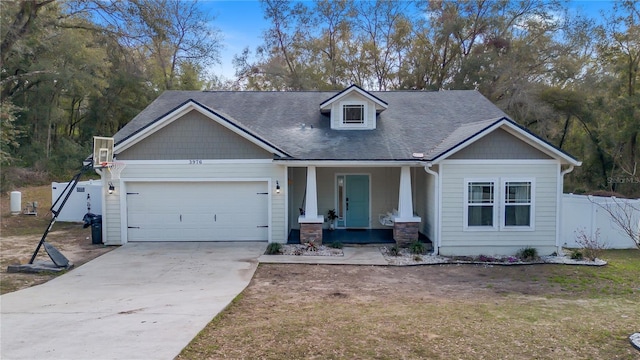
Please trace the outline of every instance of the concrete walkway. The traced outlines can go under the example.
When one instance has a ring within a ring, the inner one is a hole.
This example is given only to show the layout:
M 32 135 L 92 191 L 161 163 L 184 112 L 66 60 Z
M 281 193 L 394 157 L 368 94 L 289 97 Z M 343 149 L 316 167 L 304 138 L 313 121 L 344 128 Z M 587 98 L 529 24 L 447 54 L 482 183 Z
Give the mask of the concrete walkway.
M 237 243 L 145 243 L 127 244 L 44 284 L 0 296 L 1 319 L 0 358 L 4 360 L 23 359 L 172 359 L 223 309 L 247 286 L 257 268 L 257 259 L 266 249 L 266 243 Z

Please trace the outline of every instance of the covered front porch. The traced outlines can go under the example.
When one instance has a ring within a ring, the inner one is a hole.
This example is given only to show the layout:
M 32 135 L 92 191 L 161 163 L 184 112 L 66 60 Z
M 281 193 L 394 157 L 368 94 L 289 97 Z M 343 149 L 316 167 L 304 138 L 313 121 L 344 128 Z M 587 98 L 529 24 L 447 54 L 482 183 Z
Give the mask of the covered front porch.
M 380 244 L 393 243 L 404 244 L 419 240 L 430 243 L 435 234 L 435 177 L 426 172 L 423 164 L 352 164 L 348 167 L 325 164 L 301 166 L 288 166 L 287 170 L 288 180 L 288 243 L 311 242 L 329 244 L 336 241 L 345 244 Z M 335 219 L 330 218 L 329 213 L 335 214 Z

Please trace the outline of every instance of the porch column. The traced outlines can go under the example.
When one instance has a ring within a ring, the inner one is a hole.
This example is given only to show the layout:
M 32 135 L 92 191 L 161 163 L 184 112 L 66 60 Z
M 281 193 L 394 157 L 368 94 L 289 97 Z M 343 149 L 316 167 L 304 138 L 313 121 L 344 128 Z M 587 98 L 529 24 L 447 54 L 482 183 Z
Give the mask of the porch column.
M 318 215 L 317 194 L 316 166 L 308 166 L 307 169 L 306 195 L 305 200 L 305 213 L 299 217 L 298 221 L 300 224 L 300 242 L 305 243 L 312 242 L 318 245 L 322 245 L 322 228 L 324 220 L 324 216 Z
M 398 213 L 394 220 L 394 227 L 393 232 L 394 240 L 400 245 L 404 245 L 418 240 L 419 234 L 419 228 L 421 221 L 421 217 L 415 217 L 413 212 L 412 189 L 410 167 L 404 165 L 401 169 L 400 177 L 399 194 Z
M 411 180 L 410 169 L 407 165 L 401 168 L 399 190 L 398 218 L 408 218 L 413 217 L 413 210 L 412 195 Z

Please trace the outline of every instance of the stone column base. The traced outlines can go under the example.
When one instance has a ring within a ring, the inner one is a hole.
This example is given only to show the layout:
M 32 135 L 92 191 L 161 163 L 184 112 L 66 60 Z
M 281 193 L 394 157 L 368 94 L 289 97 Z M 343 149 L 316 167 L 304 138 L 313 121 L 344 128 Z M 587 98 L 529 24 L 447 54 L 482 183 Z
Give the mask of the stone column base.
M 322 245 L 323 236 L 322 231 L 323 223 L 300 223 L 300 243 L 304 244 L 312 242 L 316 245 Z
M 398 222 L 394 222 L 393 235 L 394 239 L 398 245 L 406 245 L 416 241 L 419 239 L 419 228 L 420 222 Z

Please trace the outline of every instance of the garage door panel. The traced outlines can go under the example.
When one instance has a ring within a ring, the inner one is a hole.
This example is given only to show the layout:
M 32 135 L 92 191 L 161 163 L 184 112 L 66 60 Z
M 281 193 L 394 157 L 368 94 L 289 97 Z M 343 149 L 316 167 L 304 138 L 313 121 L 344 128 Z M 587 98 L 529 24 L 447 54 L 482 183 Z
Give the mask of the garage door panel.
M 191 183 L 173 182 L 159 183 L 132 183 L 128 185 L 127 205 L 128 241 L 241 241 L 245 240 L 263 241 L 268 239 L 268 208 L 267 182 L 203 182 Z

